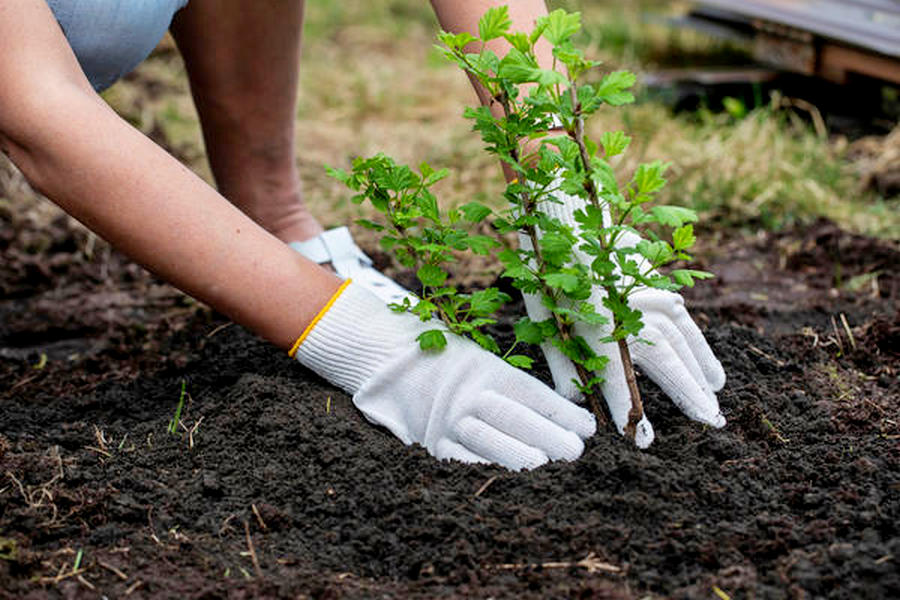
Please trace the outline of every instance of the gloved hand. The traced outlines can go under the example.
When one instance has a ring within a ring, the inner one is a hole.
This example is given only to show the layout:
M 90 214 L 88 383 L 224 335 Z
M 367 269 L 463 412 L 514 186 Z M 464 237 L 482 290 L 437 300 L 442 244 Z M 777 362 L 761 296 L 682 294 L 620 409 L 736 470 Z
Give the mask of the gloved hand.
M 574 460 L 583 453 L 583 439 L 595 433 L 594 416 L 553 392 L 550 388 L 465 339 L 447 333 L 447 346 L 439 352 L 423 352 L 415 338 L 423 331 L 441 326 L 437 322 L 424 323 L 411 314 L 393 312 L 372 294 L 348 280 L 299 340 L 292 351 L 297 360 L 352 396 L 354 403 L 371 422 L 384 426 L 406 444 L 420 443 L 437 459 L 451 458 L 466 462 L 495 462 L 513 470 L 533 468 L 551 460 Z
M 680 294 L 640 286 L 630 298 L 630 305 L 642 312 L 644 325 L 639 337 L 651 342 L 652 346 L 632 339 L 628 342 L 634 364 L 642 369 L 689 418 L 722 428 L 726 422 L 715 395 L 725 384 L 725 373 L 699 329 L 686 310 Z M 580 323 L 575 326 L 575 333 L 584 338 L 596 353 L 610 359 L 602 375 L 605 379 L 601 390 L 613 420 L 620 433 L 624 432 L 631 406 L 630 396 L 617 345 L 612 343 L 602 344 L 598 341 L 609 334 L 612 326 L 590 326 Z M 574 364 L 549 342 L 542 345 L 558 394 L 577 401 L 582 395 L 573 380 L 578 380 Z M 539 206 L 541 211 L 569 226 L 577 233 L 580 227 L 573 214 L 586 205 L 583 199 L 558 193 L 559 203 L 544 202 Z M 552 315 L 536 295 L 525 294 L 526 308 L 530 319 L 541 322 Z M 636 429 L 635 441 L 639 448 L 647 448 L 655 438 L 654 429 L 645 414 Z M 606 293 L 596 285 L 589 300 L 597 312 L 612 321 L 611 313 L 602 303 Z M 575 248 L 575 258 L 588 266 L 594 259 Z M 637 243 L 636 235 L 622 236 L 623 247 Z M 527 249 L 531 248 L 530 238 L 520 234 L 520 244 Z

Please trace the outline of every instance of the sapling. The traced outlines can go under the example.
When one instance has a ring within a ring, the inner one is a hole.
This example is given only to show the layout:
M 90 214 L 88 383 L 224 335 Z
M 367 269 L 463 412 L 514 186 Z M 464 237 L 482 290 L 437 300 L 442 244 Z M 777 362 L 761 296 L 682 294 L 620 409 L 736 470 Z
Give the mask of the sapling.
M 677 206 L 647 205 L 665 184 L 666 163 L 643 163 L 620 185 L 613 160 L 628 149 L 630 137 L 621 131 L 604 132 L 596 142 L 586 134 L 585 120 L 600 109 L 633 103 L 634 74 L 620 70 L 599 76 L 599 62 L 587 59 L 572 41 L 581 28 L 580 14 L 558 10 L 538 19 L 532 32 L 512 32 L 507 7 L 490 8 L 480 20 L 478 34 L 440 32 L 441 52 L 487 90 L 491 105 L 465 109 L 488 152 L 497 156 L 515 175 L 503 193 L 510 207 L 498 212 L 475 201 L 443 216 L 428 187 L 446 174 L 423 164 L 420 175 L 382 155 L 354 162 L 352 174 L 332 169 L 332 173 L 358 192 L 357 201 L 368 199 L 387 219 L 387 225 L 366 221 L 362 224 L 386 232 L 381 244 L 408 267 L 415 267 L 423 289 L 418 302 L 406 301 L 395 309 L 412 311 L 425 320 L 439 316 L 450 332 L 468 335 L 487 348 L 499 353 L 498 345 L 480 329 L 495 320 L 488 309 L 498 310 L 509 297 L 492 288 L 464 296 L 448 284 L 442 264 L 454 258 L 451 250 L 495 252 L 513 286 L 531 297 L 537 296 L 550 318 L 534 321 L 524 316 L 515 325 L 516 342 L 550 343 L 572 361 L 579 379 L 576 383 L 599 418 L 603 418 L 598 388 L 608 358 L 593 350 L 601 344 L 616 344 L 632 400 L 625 432 L 632 440 L 643 412 L 629 349 L 629 339 L 641 344 L 642 314 L 629 305 L 629 298 L 641 287 L 675 291 L 711 274 L 690 269 L 658 270 L 674 261 L 691 259 L 687 251 L 694 243 L 694 211 Z M 507 249 L 485 237 L 468 235 L 461 224 L 489 219 L 498 235 L 517 232 L 522 242 L 518 250 Z M 539 65 L 535 48 L 541 38 L 552 46 L 552 65 Z M 441 347 L 442 332 L 425 334 L 419 342 L 424 349 Z M 511 45 L 502 59 L 485 44 L 500 37 Z M 588 341 L 577 331 L 604 331 Z M 511 362 L 528 367 L 528 361 L 516 358 Z

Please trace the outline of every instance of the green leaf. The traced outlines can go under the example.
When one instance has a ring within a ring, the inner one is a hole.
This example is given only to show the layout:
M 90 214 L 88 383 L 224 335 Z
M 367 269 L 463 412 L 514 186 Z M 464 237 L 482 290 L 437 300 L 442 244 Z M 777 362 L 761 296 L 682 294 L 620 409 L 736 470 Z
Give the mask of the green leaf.
M 622 70 L 610 73 L 604 77 L 597 89 L 597 99 L 613 106 L 618 106 L 629 103 L 634 102 L 634 96 L 627 90 L 635 84 L 636 80 L 635 74 L 631 72 Z
M 504 34 L 504 38 L 515 48 L 521 52 L 528 53 L 531 49 L 532 42 L 530 42 L 528 35 L 522 32 L 515 32 L 510 34 Z
M 431 287 L 439 287 L 446 281 L 448 274 L 438 266 L 430 264 L 426 264 L 417 270 L 417 277 L 424 286 Z
M 368 219 L 361 218 L 354 221 L 358 224 L 368 229 L 376 231 L 382 231 L 386 228 L 382 224 L 372 221 Z
M 474 329 L 468 333 L 476 343 L 486 350 L 495 354 L 499 354 L 500 350 L 499 346 L 494 338 L 476 329 Z
M 441 180 L 445 178 L 449 175 L 449 169 L 445 168 L 436 171 L 426 163 L 423 162 L 420 166 L 420 171 L 422 174 L 423 180 L 423 184 L 425 187 L 429 187 Z
M 540 344 L 555 333 L 556 328 L 551 319 L 540 322 L 535 322 L 526 317 L 522 317 L 514 326 L 514 330 L 516 341 L 534 345 Z
M 568 13 L 563 9 L 557 9 L 547 15 L 537 20 L 538 27 L 544 27 L 543 35 L 552 45 L 557 46 L 562 44 L 566 41 L 573 35 L 578 32 L 581 27 L 581 14 L 578 12 L 572 13 Z
M 444 31 L 441 31 L 438 35 L 439 40 L 449 48 L 455 50 L 461 50 L 469 43 L 477 39 L 468 32 L 464 32 L 455 34 Z
M 548 264 L 555 265 L 562 265 L 570 258 L 571 250 L 573 243 L 569 238 L 559 233 L 551 232 L 544 234 L 539 243 L 543 258 Z
M 499 310 L 503 305 L 511 299 L 510 296 L 500 291 L 496 288 L 486 288 L 486 289 L 474 292 L 470 296 L 469 301 L 471 312 L 474 316 L 484 316 L 492 314 Z
M 595 356 L 584 361 L 583 365 L 586 370 L 594 372 L 600 372 L 604 370 L 607 365 L 609 361 L 609 357 L 605 356 Z
M 690 223 L 677 228 L 673 233 L 673 246 L 676 251 L 684 250 L 690 248 L 696 242 L 696 238 L 693 232 L 693 227 Z
M 534 58 L 522 52 L 515 48 L 511 48 L 500 62 L 497 73 L 498 77 L 510 80 L 513 83 L 522 83 L 536 81 L 541 72 Z
M 491 249 L 498 247 L 501 245 L 497 240 L 489 236 L 483 235 L 473 235 L 466 238 L 466 243 L 471 250 L 476 254 L 486 256 L 489 254 Z
M 625 151 L 632 139 L 621 131 L 604 132 L 601 136 L 600 141 L 604 149 L 606 156 L 610 157 L 618 155 Z
M 703 271 L 688 269 L 677 269 L 670 272 L 671 277 L 680 285 L 689 287 L 693 287 L 694 283 L 694 279 L 708 279 L 713 277 L 713 274 Z
M 409 311 L 418 316 L 423 322 L 431 319 L 438 310 L 438 307 L 432 302 L 430 300 L 422 299 L 409 309 Z M 406 297 L 404 300 L 408 300 Z
M 695 211 L 684 207 L 664 205 L 658 205 L 651 208 L 650 213 L 659 224 L 674 227 L 680 227 L 687 222 L 697 221 L 697 215 Z
M 492 7 L 486 11 L 479 21 L 479 34 L 481 41 L 485 42 L 500 37 L 510 29 L 512 22 L 508 13 L 508 7 L 504 5 L 499 7 Z
M 432 330 L 428 330 L 418 335 L 416 339 L 419 343 L 421 350 L 426 351 L 438 351 L 447 346 L 447 340 L 443 331 L 435 329 Z
M 532 358 L 522 355 L 512 355 L 507 357 L 506 358 L 506 362 L 515 367 L 522 369 L 531 369 L 534 361 Z
M 636 247 L 639 253 L 653 264 L 664 263 L 672 256 L 672 248 L 664 241 L 654 241 L 642 240 L 637 243 Z
M 471 202 L 461 206 L 460 208 L 466 220 L 473 223 L 479 223 L 492 213 L 492 211 L 489 207 L 477 202 Z
M 562 289 L 564 292 L 569 293 L 576 291 L 580 285 L 580 278 L 576 275 L 570 273 L 560 272 L 555 273 L 550 273 L 543 277 L 547 285 L 556 289 Z
M 636 187 L 639 194 L 644 195 L 652 194 L 665 187 L 666 181 L 663 175 L 669 165 L 658 160 L 651 163 L 640 164 L 633 177 L 633 182 Z

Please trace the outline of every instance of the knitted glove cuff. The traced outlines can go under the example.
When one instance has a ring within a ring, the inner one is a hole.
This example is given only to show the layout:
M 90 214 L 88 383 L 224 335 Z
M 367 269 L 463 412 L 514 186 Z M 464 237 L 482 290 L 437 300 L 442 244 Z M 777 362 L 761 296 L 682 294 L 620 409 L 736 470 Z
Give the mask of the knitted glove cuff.
M 395 314 L 378 298 L 370 292 L 348 280 L 313 321 L 295 345 L 294 356 L 299 362 L 343 390 L 352 395 L 400 348 L 409 346 L 426 326 L 415 319 Z

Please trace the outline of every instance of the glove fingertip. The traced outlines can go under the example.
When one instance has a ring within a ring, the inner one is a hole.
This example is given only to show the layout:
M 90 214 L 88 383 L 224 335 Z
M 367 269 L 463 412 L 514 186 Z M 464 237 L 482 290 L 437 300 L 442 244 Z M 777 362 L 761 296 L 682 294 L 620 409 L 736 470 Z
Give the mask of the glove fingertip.
M 726 382 L 726 375 L 724 369 L 719 361 L 717 359 L 714 364 L 707 369 L 706 378 L 713 392 L 718 392 L 723 388 Z
M 646 417 L 645 415 L 637 425 L 635 436 L 635 443 L 638 448 L 643 450 L 649 447 L 655 439 L 655 433 L 652 425 Z

